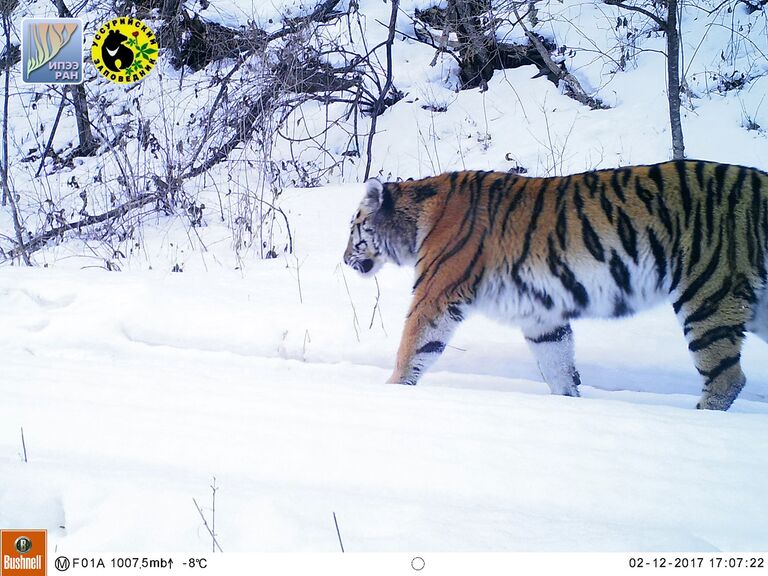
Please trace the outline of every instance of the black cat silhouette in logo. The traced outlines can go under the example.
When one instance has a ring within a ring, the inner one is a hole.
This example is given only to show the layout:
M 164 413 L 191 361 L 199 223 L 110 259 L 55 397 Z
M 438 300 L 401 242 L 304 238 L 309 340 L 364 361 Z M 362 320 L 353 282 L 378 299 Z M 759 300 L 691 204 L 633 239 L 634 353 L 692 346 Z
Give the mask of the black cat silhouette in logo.
M 106 67 L 115 72 L 121 72 L 126 69 L 133 63 L 134 57 L 134 52 L 128 47 L 121 43 L 129 38 L 116 30 L 111 30 L 109 33 L 102 46 L 102 58 Z M 117 61 L 120 64 L 118 68 Z

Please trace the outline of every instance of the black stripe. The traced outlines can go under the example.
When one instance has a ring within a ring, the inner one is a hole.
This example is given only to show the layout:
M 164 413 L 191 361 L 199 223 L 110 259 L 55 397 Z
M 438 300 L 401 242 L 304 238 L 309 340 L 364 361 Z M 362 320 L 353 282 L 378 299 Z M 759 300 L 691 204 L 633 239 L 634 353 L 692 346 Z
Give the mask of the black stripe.
M 415 352 L 418 354 L 436 354 L 442 353 L 445 348 L 445 343 L 438 341 L 429 341 Z
M 626 196 L 625 196 L 621 185 L 618 179 L 618 172 L 614 171 L 610 179 L 610 183 L 614 193 L 619 199 L 622 203 L 626 202 Z
M 438 194 L 438 190 L 434 185 L 428 184 L 414 187 L 412 193 L 412 197 L 415 203 L 421 203 L 430 198 Z
M 514 284 L 519 294 L 530 295 L 540 303 L 545 309 L 550 310 L 554 307 L 554 303 L 551 297 L 546 293 L 533 288 L 520 278 L 519 273 L 512 271 L 511 274 L 511 279 Z
M 572 380 L 575 386 L 577 387 L 581 385 L 580 375 L 578 371 L 574 367 L 572 371 Z
M 580 192 L 580 190 L 578 186 L 574 186 L 573 200 L 578 214 L 580 217 L 583 213 L 584 202 Z
M 618 234 L 625 252 L 631 257 L 636 265 L 638 262 L 637 233 L 628 215 L 622 210 L 622 209 L 618 209 Z
M 600 195 L 600 201 L 601 207 L 607 218 L 612 225 L 614 223 L 613 212 L 613 205 L 607 197 L 603 191 Z
M 610 272 L 617 286 L 624 292 L 628 294 L 632 294 L 632 288 L 631 284 L 630 273 L 626 265 L 618 255 L 615 250 L 611 250 L 612 255 L 609 264 Z
M 621 175 L 622 179 L 621 185 L 625 188 L 627 187 L 631 179 L 634 169 L 630 167 L 626 167 L 616 170 Z
M 745 230 L 747 250 L 747 255 L 749 263 L 753 266 L 756 265 L 756 241 L 754 221 L 751 212 L 746 214 Z
M 599 178 L 595 171 L 590 172 L 584 173 L 582 177 L 585 185 L 588 189 L 592 198 L 596 195 L 599 180 Z
M 737 238 L 736 232 L 737 228 L 736 215 L 736 207 L 741 199 L 743 191 L 743 183 L 746 177 L 746 168 L 742 167 L 738 167 L 738 173 L 735 181 L 730 191 L 728 201 L 728 214 L 727 218 L 728 226 L 728 237 L 729 241 L 728 248 L 728 261 L 734 269 L 737 261 L 737 245 L 742 238 Z
M 722 203 L 723 197 L 722 198 L 725 182 L 725 176 L 728 169 L 730 165 L 724 164 L 719 164 L 715 167 L 714 174 L 714 179 L 716 186 L 716 193 L 718 205 Z
M 714 179 L 710 179 L 707 183 L 705 199 L 706 198 L 705 210 L 706 218 L 707 244 L 711 245 L 713 235 L 715 228 L 714 220 L 715 216 L 715 204 L 716 196 L 713 189 L 714 185 Z
M 697 161 L 695 168 L 696 179 L 697 178 L 698 187 L 703 190 L 705 185 L 704 176 L 704 171 L 706 163 L 702 161 Z
M 489 188 L 488 214 L 491 225 L 493 225 L 500 205 L 507 196 L 508 192 L 510 186 L 514 186 L 517 180 L 517 177 L 511 174 L 506 174 L 504 178 L 499 178 L 494 181 Z
M 434 276 L 441 268 L 444 263 L 462 251 L 469 242 L 474 232 L 477 221 L 476 215 L 478 208 L 480 196 L 479 189 L 472 192 L 468 212 L 461 224 L 462 230 L 468 221 L 470 223 L 465 234 L 454 242 L 449 251 L 440 253 L 439 257 L 428 264 L 414 284 L 413 288 L 416 289 L 427 276 Z M 484 177 L 488 173 L 482 173 Z
M 576 304 L 583 308 L 588 305 L 589 299 L 587 292 L 583 285 L 577 280 L 572 270 L 562 261 L 557 253 L 551 236 L 548 240 L 549 252 L 547 260 L 550 270 L 553 275 L 557 276 L 562 284 L 572 295 Z
M 752 207 L 753 225 L 749 233 L 754 235 L 756 247 L 753 263 L 757 268 L 759 277 L 764 281 L 766 277 L 766 260 L 761 239 L 764 235 L 768 234 L 768 229 L 760 230 L 761 214 L 761 188 L 762 184 L 759 173 L 753 170 L 751 179 L 752 201 Z
M 448 192 L 442 200 L 440 213 L 434 218 L 431 224 L 431 227 L 422 240 L 416 251 L 420 253 L 423 246 L 428 243 L 431 236 L 438 228 L 444 216 L 451 199 L 456 192 L 457 183 L 460 176 L 464 175 L 466 180 L 466 173 L 458 172 L 453 172 L 449 174 L 450 187 Z
M 683 267 L 682 260 L 682 256 L 680 252 L 676 252 L 675 248 L 673 247 L 672 253 L 676 255 L 671 265 L 672 274 L 672 278 L 669 290 L 670 292 L 674 291 L 677 287 L 682 278 Z
M 656 198 L 659 218 L 664 226 L 671 240 L 674 236 L 674 230 L 670 213 L 667 207 L 664 199 L 662 194 L 658 194 Z
M 648 177 L 653 181 L 657 188 L 659 195 L 663 195 L 664 187 L 664 183 L 659 164 L 649 166 Z
M 459 304 L 452 303 L 447 306 L 447 312 L 450 318 L 457 322 L 463 321 L 464 317 L 461 307 Z
M 561 180 L 556 188 L 556 193 L 558 197 L 558 202 L 562 202 L 564 198 L 565 192 L 569 189 L 572 178 L 570 175 L 560 179 Z
M 699 370 L 700 374 L 708 378 L 706 385 L 710 384 L 724 372 L 740 362 L 740 353 L 737 353 L 736 355 L 723 359 L 716 367 L 709 371 L 703 371 Z
M 450 285 L 446 290 L 446 293 L 451 294 L 458 288 L 463 286 L 474 274 L 475 276 L 473 285 L 471 289 L 472 293 L 464 296 L 473 298 L 476 290 L 482 280 L 485 270 L 484 266 L 479 273 L 474 273 L 475 266 L 478 262 L 483 254 L 485 240 L 488 232 L 484 232 L 478 243 L 478 247 L 466 268 L 464 274 Z
M 661 243 L 658 239 L 654 231 L 650 227 L 646 230 L 648 236 L 652 254 L 654 258 L 657 274 L 657 288 L 661 288 L 667 273 L 667 258 L 663 247 Z
M 732 326 L 719 326 L 706 331 L 699 337 L 690 341 L 688 347 L 691 352 L 695 352 L 709 347 L 716 342 L 725 339 L 730 340 L 731 344 L 736 344 L 738 339 L 742 337 L 744 333 L 744 325 L 734 325 Z
M 687 180 L 687 163 L 683 160 L 678 160 L 674 162 L 677 170 L 679 179 L 679 191 L 681 196 L 685 218 L 686 227 L 689 224 L 690 214 L 692 207 L 691 192 Z
M 735 181 L 731 189 L 729 197 L 729 214 L 735 214 L 735 209 L 741 198 L 743 191 L 743 186 L 747 173 L 747 169 L 744 167 L 738 167 L 738 173 Z
M 535 201 L 530 221 L 526 230 L 521 253 L 519 257 L 513 265 L 512 269 L 513 277 L 517 276 L 520 268 L 528 256 L 533 235 L 537 227 L 539 218 L 542 212 L 544 201 L 544 188 L 541 188 Z M 549 181 L 545 180 L 545 185 Z
M 605 261 L 604 249 L 597 234 L 593 228 L 588 218 L 583 216 L 582 221 L 582 232 L 585 246 L 595 259 L 601 262 Z
M 684 321 L 685 331 L 688 332 L 691 324 L 707 320 L 712 314 L 716 313 L 723 299 L 731 290 L 733 282 L 731 276 L 726 276 L 720 288 L 710 295 L 703 299 L 697 308 L 686 317 Z
M 557 328 L 552 331 L 533 338 L 526 336 L 526 339 L 530 342 L 535 344 L 560 342 L 572 333 L 571 326 L 566 324 Z
M 762 203 L 762 210 L 761 208 L 762 220 L 760 226 L 760 230 L 763 234 L 763 245 L 766 250 L 768 250 L 768 199 L 764 199 Z
M 507 227 L 510 221 L 510 216 L 517 208 L 529 183 L 529 179 L 524 179 L 523 184 L 517 192 L 514 198 L 512 198 L 508 207 L 502 220 L 503 224 L 501 233 L 503 237 L 506 233 Z
M 691 282 L 677 301 L 673 305 L 675 313 L 679 312 L 682 306 L 696 296 L 700 289 L 708 283 L 713 275 L 717 270 L 720 264 L 720 255 L 722 247 L 722 237 L 719 243 L 707 266 L 695 280 Z
M 631 315 L 634 311 L 630 308 L 628 304 L 624 298 L 619 297 L 615 300 L 612 315 L 615 318 L 619 318 Z
M 635 193 L 645 206 L 648 213 L 653 215 L 653 194 L 641 184 L 640 176 L 636 176 L 635 181 Z
M 700 259 L 702 238 L 700 207 L 697 207 L 693 223 L 691 247 L 689 258 L 687 273 L 690 275 Z
M 566 249 L 567 241 L 567 212 L 564 206 L 559 210 L 556 224 L 555 231 L 561 249 L 564 250 Z

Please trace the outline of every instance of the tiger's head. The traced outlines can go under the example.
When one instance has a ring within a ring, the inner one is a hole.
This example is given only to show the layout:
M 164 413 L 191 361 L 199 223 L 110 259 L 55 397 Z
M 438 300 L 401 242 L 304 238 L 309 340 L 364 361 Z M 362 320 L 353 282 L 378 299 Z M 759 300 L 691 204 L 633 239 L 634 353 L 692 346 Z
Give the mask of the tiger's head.
M 388 260 L 399 265 L 411 263 L 415 260 L 416 244 L 416 219 L 411 210 L 407 209 L 397 184 L 382 184 L 378 179 L 371 179 L 366 182 L 366 194 L 351 222 L 351 231 L 347 247 L 344 254 L 344 262 L 364 276 L 374 275 Z

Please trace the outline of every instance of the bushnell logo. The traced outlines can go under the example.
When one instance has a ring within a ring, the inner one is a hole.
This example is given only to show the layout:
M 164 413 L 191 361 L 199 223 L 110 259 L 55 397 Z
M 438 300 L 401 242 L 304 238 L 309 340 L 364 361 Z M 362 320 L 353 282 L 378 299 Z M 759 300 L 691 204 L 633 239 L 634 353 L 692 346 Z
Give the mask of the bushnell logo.
M 14 547 L 18 553 L 22 555 L 30 552 L 32 548 L 32 542 L 29 537 L 25 536 L 20 536 L 15 542 Z
M 95 34 L 91 50 L 92 61 L 98 72 L 111 81 L 123 84 L 131 84 L 143 79 L 154 67 L 158 52 L 158 45 L 156 37 L 150 28 L 140 20 L 126 17 L 113 19 L 100 27 Z
M 83 29 L 81 20 L 74 18 L 24 18 L 22 22 L 22 81 L 26 83 L 59 84 L 77 84 L 83 81 Z
M 46 576 L 47 539 L 47 532 L 43 530 L 0 530 L 0 576 Z

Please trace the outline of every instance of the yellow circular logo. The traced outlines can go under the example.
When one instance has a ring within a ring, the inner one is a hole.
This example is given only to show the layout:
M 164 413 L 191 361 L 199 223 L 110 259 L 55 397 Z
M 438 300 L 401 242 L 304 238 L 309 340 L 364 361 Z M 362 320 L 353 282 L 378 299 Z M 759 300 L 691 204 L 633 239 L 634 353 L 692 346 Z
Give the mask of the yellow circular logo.
M 140 20 L 128 17 L 120 17 L 105 23 L 96 32 L 91 49 L 91 56 L 93 64 L 102 75 L 111 81 L 122 84 L 130 84 L 142 80 L 154 67 L 158 53 L 158 47 L 157 38 L 149 27 Z

